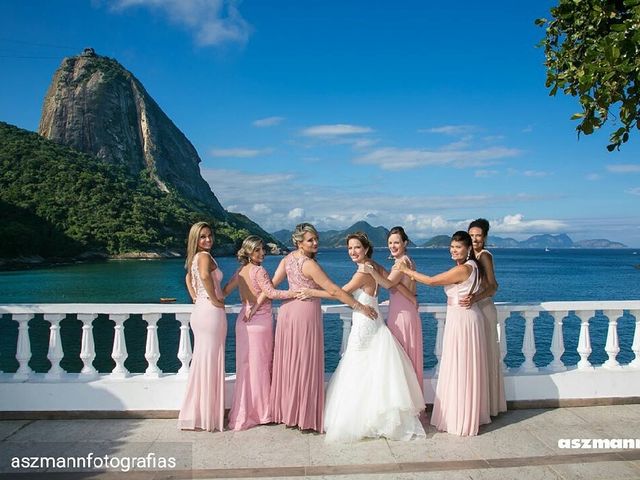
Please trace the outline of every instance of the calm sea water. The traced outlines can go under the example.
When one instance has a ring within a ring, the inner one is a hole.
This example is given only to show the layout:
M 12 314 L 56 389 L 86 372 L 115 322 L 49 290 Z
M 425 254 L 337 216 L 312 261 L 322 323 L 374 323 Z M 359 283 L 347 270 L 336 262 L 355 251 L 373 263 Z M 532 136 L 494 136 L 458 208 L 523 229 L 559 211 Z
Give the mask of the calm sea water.
M 493 249 L 497 277 L 500 287 L 495 299 L 499 302 L 524 303 L 530 302 L 584 300 L 640 300 L 640 270 L 634 266 L 640 263 L 640 253 L 633 249 L 610 250 L 587 250 Z M 178 303 L 190 303 L 185 286 L 183 260 L 116 260 L 98 263 L 80 264 L 22 271 L 0 272 L 0 304 L 13 303 L 155 303 L 162 297 L 175 297 Z M 159 365 L 164 371 L 175 371 L 180 367 L 177 358 L 178 324 L 172 316 L 164 316 L 158 323 L 161 354 Z M 144 352 L 146 325 L 139 316 L 132 316 L 125 324 L 129 356 L 125 364 L 132 372 L 145 371 Z M 67 371 L 79 371 L 82 365 L 79 359 L 81 324 L 74 316 L 60 322 L 65 356 L 61 364 Z M 353 273 L 354 267 L 344 249 L 326 249 L 319 252 L 318 261 L 331 278 L 340 285 L 346 283 Z M 100 317 L 93 323 L 96 342 L 96 369 L 107 373 L 115 365 L 110 357 L 113 334 L 113 322 Z M 50 365 L 46 358 L 49 326 L 39 315 L 31 321 L 30 333 L 33 355 L 30 365 L 37 371 L 47 371 Z M 16 370 L 15 351 L 18 325 L 6 316 L 0 318 L 0 370 L 9 372 Z M 422 272 L 433 274 L 451 268 L 452 262 L 446 249 L 414 249 L 409 252 Z M 342 323 L 336 314 L 325 317 L 326 371 L 333 371 L 338 361 L 342 330 Z M 535 324 L 537 351 L 534 361 L 540 366 L 553 360 L 549 351 L 553 321 L 549 316 L 542 316 Z M 524 359 L 518 347 L 522 342 L 524 319 L 513 317 L 506 323 L 510 347 L 506 359 L 508 366 L 518 366 Z M 608 320 L 600 315 L 591 319 L 592 363 L 602 363 L 606 358 L 604 347 Z M 618 323 L 621 351 L 618 359 L 624 363 L 632 359 L 633 318 L 627 313 Z M 573 315 L 564 321 L 566 351 L 563 360 L 569 364 L 576 363 L 579 357 L 575 352 L 579 319 Z M 235 315 L 229 315 L 226 368 L 229 373 L 235 371 Z M 442 288 L 418 287 L 418 298 L 421 303 L 444 303 L 446 299 Z M 432 352 L 435 341 L 436 321 L 431 315 L 423 315 L 425 351 Z M 235 258 L 217 258 L 227 280 L 238 266 Z M 379 249 L 373 257 L 389 269 L 393 262 L 387 258 L 387 250 Z M 265 261 L 265 266 L 272 274 L 281 257 L 269 257 Z M 425 368 L 431 368 L 437 359 L 432 355 L 425 355 Z M 236 292 L 228 299 L 227 304 L 240 302 Z M 388 298 L 386 291 L 381 291 L 380 300 Z

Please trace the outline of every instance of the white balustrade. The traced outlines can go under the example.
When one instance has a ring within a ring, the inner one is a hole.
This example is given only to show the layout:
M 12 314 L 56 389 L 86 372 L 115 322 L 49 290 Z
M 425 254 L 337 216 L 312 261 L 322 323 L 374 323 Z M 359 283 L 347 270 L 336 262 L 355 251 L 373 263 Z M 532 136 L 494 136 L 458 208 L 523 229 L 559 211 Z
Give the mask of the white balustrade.
M 26 380 L 32 373 L 32 371 L 28 364 L 31 357 L 31 350 L 28 329 L 28 323 L 34 316 L 34 314 L 19 314 L 13 315 L 13 319 L 18 322 L 19 326 L 18 331 L 18 335 L 16 351 L 16 359 L 19 364 L 19 366 L 12 379 L 19 380 Z
M 97 377 L 98 373 L 93 364 L 96 354 L 93 333 L 93 321 L 97 318 L 97 314 L 78 314 L 77 317 L 83 324 L 82 328 L 81 347 L 80 358 L 83 363 L 83 367 L 80 373 L 80 377 L 84 379 L 89 380 Z
M 145 351 L 145 358 L 149 364 L 145 372 L 145 377 L 152 378 L 158 378 L 162 372 L 157 365 L 160 356 L 157 327 L 157 321 L 161 318 L 161 314 L 157 313 L 151 314 L 143 314 L 142 317 L 147 323 L 147 333 Z
M 603 312 L 605 316 L 607 316 L 609 321 L 605 349 L 609 359 L 604 362 L 603 367 L 611 369 L 616 369 L 620 368 L 620 365 L 616 358 L 620 351 L 617 330 L 617 319 L 623 315 L 623 310 L 604 310 Z
M 563 319 L 568 315 L 568 311 L 558 311 L 554 312 L 550 312 L 554 320 L 554 325 L 550 350 L 553 356 L 553 361 L 548 365 L 548 369 L 555 372 L 565 371 L 566 367 L 562 361 L 561 358 L 565 350 L 564 346 L 563 331 Z
M 177 373 L 178 377 L 184 377 L 188 376 L 189 370 L 189 366 L 192 356 L 192 350 L 191 341 L 189 333 L 189 329 L 190 313 L 176 313 L 176 319 L 181 323 L 178 351 L 177 356 L 181 363 L 181 366 Z
M 634 360 L 629 365 L 636 368 L 640 368 L 640 309 L 636 310 L 631 310 L 631 314 L 635 317 L 635 327 L 633 341 L 632 346 L 632 350 L 635 356 Z
M 581 310 L 575 312 L 576 314 L 581 320 L 580 330 L 577 351 L 580 357 L 580 360 L 577 365 L 578 369 L 589 369 L 593 368 L 588 359 L 589 356 L 592 352 L 589 328 L 589 321 L 595 312 L 592 310 Z
M 526 310 L 523 315 L 525 320 L 525 330 L 523 340 L 522 352 L 523 352 L 525 359 L 519 370 L 526 373 L 533 373 L 538 371 L 538 368 L 533 361 L 533 358 L 536 352 L 535 339 L 534 334 L 533 321 L 538 315 L 537 311 Z
M 343 324 L 342 340 L 341 342 L 340 355 L 342 356 L 345 351 L 347 346 L 350 333 L 352 326 L 352 313 L 340 313 L 340 319 L 342 320 Z
M 125 338 L 124 329 L 124 321 L 130 316 L 127 314 L 110 314 L 109 319 L 115 321 L 113 347 L 111 357 L 115 361 L 116 365 L 111 373 L 111 377 L 115 379 L 121 379 L 129 376 L 129 372 L 124 365 L 128 355 Z
M 446 316 L 446 312 L 439 311 L 434 313 L 437 323 L 437 327 L 435 347 L 435 355 L 437 359 L 437 362 L 435 366 L 435 373 L 438 374 L 441 360 L 443 343 L 443 336 L 445 324 Z
M 51 363 L 51 367 L 45 376 L 45 380 L 59 380 L 64 372 L 64 370 L 59 365 L 64 355 L 60 333 L 60 321 L 64 319 L 66 315 L 62 314 L 44 314 L 44 320 L 50 322 L 50 328 L 49 345 L 47 357 Z
M 499 331 L 499 347 L 501 363 L 501 367 L 504 374 L 508 372 L 508 368 L 506 364 L 505 359 L 507 351 L 507 341 L 508 341 L 506 333 L 506 319 L 510 316 L 510 312 L 500 309 L 497 312 L 497 319 Z

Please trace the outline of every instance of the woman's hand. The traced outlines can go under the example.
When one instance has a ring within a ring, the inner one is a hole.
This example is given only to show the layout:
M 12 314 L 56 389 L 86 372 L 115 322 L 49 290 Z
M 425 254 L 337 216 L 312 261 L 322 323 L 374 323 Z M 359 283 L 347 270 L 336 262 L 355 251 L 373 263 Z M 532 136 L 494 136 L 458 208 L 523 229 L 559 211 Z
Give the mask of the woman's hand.
M 364 264 L 364 267 L 363 271 L 371 275 L 375 272 L 375 267 L 372 263 L 368 262 Z
M 459 300 L 459 305 L 468 309 L 469 308 L 475 303 L 475 294 L 471 294 L 464 297 Z
M 245 309 L 246 307 L 245 314 L 243 320 L 245 322 L 249 322 L 258 309 L 260 305 L 256 303 L 251 306 L 251 305 L 247 303 Z
M 370 306 L 357 302 L 354 306 L 353 311 L 357 311 L 362 313 L 371 319 L 374 320 L 378 317 L 378 314 L 376 310 Z
M 211 304 L 216 307 L 223 308 L 225 307 L 224 301 L 219 299 L 216 297 L 211 297 L 210 300 Z
M 404 260 L 402 261 L 397 262 L 393 265 L 392 269 L 398 271 L 402 273 L 406 273 L 410 270 L 408 266 L 405 262 Z
M 313 294 L 312 289 L 306 288 L 305 289 L 299 290 L 296 295 L 295 298 L 298 300 L 306 300 L 310 298 L 313 298 Z

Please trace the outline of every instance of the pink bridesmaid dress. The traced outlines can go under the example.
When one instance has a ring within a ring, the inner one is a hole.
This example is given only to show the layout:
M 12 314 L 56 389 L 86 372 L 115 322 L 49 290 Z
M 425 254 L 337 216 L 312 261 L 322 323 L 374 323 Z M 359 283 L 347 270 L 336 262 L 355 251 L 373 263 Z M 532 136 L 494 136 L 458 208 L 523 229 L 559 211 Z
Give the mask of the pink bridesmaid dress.
M 292 299 L 283 303 L 278 312 L 275 337 L 272 384 L 270 398 L 274 422 L 322 432 L 323 426 L 324 388 L 324 353 L 322 316 L 319 298 L 305 300 Z M 300 290 L 306 288 L 320 288 L 314 281 L 304 276 L 301 268 L 308 258 L 292 252 L 285 259 L 285 266 L 290 290 Z
M 390 292 L 387 326 L 391 332 L 398 341 L 411 361 L 414 370 L 421 390 L 424 394 L 423 377 L 424 379 L 423 358 L 423 342 L 422 325 L 417 306 L 393 287 Z M 409 263 L 411 269 L 415 270 L 415 263 L 407 256 Z
M 439 430 L 462 436 L 477 435 L 480 424 L 490 423 L 487 372 L 486 342 L 484 327 L 484 318 L 476 303 L 468 309 L 459 305 L 459 299 L 477 291 L 479 282 L 477 265 L 472 259 L 466 262 L 473 267 L 472 273 L 463 283 L 444 286 L 448 303 L 443 340 L 443 344 L 431 423 Z
M 246 312 L 251 309 L 252 305 L 247 303 L 238 316 L 236 323 L 236 378 L 232 406 L 230 411 L 228 428 L 235 431 L 248 429 L 254 426 L 272 422 L 272 417 L 269 398 L 270 394 L 274 336 L 273 328 L 272 301 L 268 298 L 257 310 L 248 322 L 244 320 Z M 289 294 L 285 291 L 276 291 L 264 266 L 253 266 L 249 272 L 253 293 L 258 297 L 263 290 L 271 298 L 287 299 Z
M 191 266 L 192 284 L 197 295 L 190 321 L 194 336 L 193 354 L 184 399 L 180 410 L 178 422 L 179 428 L 190 430 L 222 431 L 224 418 L 224 392 L 225 370 L 224 363 L 225 355 L 224 348 L 227 329 L 226 314 L 224 308 L 212 305 L 200 277 L 197 265 L 197 257 L 202 254 L 209 255 L 205 252 L 200 252 L 195 255 Z M 222 272 L 217 268 L 211 273 L 216 295 L 223 299 L 221 288 Z

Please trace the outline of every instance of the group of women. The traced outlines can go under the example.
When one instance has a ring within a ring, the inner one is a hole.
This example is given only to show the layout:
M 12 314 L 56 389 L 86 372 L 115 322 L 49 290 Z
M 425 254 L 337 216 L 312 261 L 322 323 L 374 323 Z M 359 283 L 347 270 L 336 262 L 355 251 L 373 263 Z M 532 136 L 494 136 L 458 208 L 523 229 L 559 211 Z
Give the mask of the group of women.
M 181 429 L 214 431 L 224 429 L 224 346 L 227 326 L 223 298 L 237 287 L 243 306 L 236 322 L 236 379 L 228 429 L 243 430 L 259 424 L 276 423 L 326 433 L 326 441 L 348 442 L 371 436 L 403 441 L 426 435 L 420 417 L 424 407 L 422 326 L 416 299 L 416 282 L 445 286 L 448 303 L 439 373 L 431 422 L 439 430 L 460 435 L 476 435 L 480 424 L 490 422 L 490 416 L 506 410 L 496 326 L 497 317 L 492 298 L 497 289 L 491 254 L 483 248 L 490 224 L 481 218 L 470 224 L 469 232 L 455 232 L 449 249 L 456 265 L 448 271 L 431 277 L 420 273 L 406 253 L 408 238 L 402 227 L 393 227 L 388 236 L 389 250 L 395 261 L 390 273 L 372 259 L 373 247 L 365 234 L 357 231 L 347 237 L 348 254 L 357 267 L 350 281 L 340 289 L 326 274 L 315 260 L 318 249 L 318 232 L 309 222 L 297 225 L 292 237 L 296 249 L 283 258 L 271 279 L 262 264 L 265 254 L 263 241 L 257 236 L 246 237 L 237 256 L 241 266 L 225 286 L 221 286 L 222 273 L 210 254 L 214 232 L 204 221 L 193 225 L 188 236 L 186 285 L 195 304 L 190 322 L 195 339 L 190 372 L 178 424 Z M 345 352 L 327 387 L 325 400 L 324 355 L 321 298 L 336 299 L 352 308 L 352 326 Z M 380 286 L 389 289 L 389 311 L 386 325 L 379 312 L 377 294 Z M 271 300 L 281 300 L 274 334 Z M 288 291 L 275 288 L 287 277 Z

